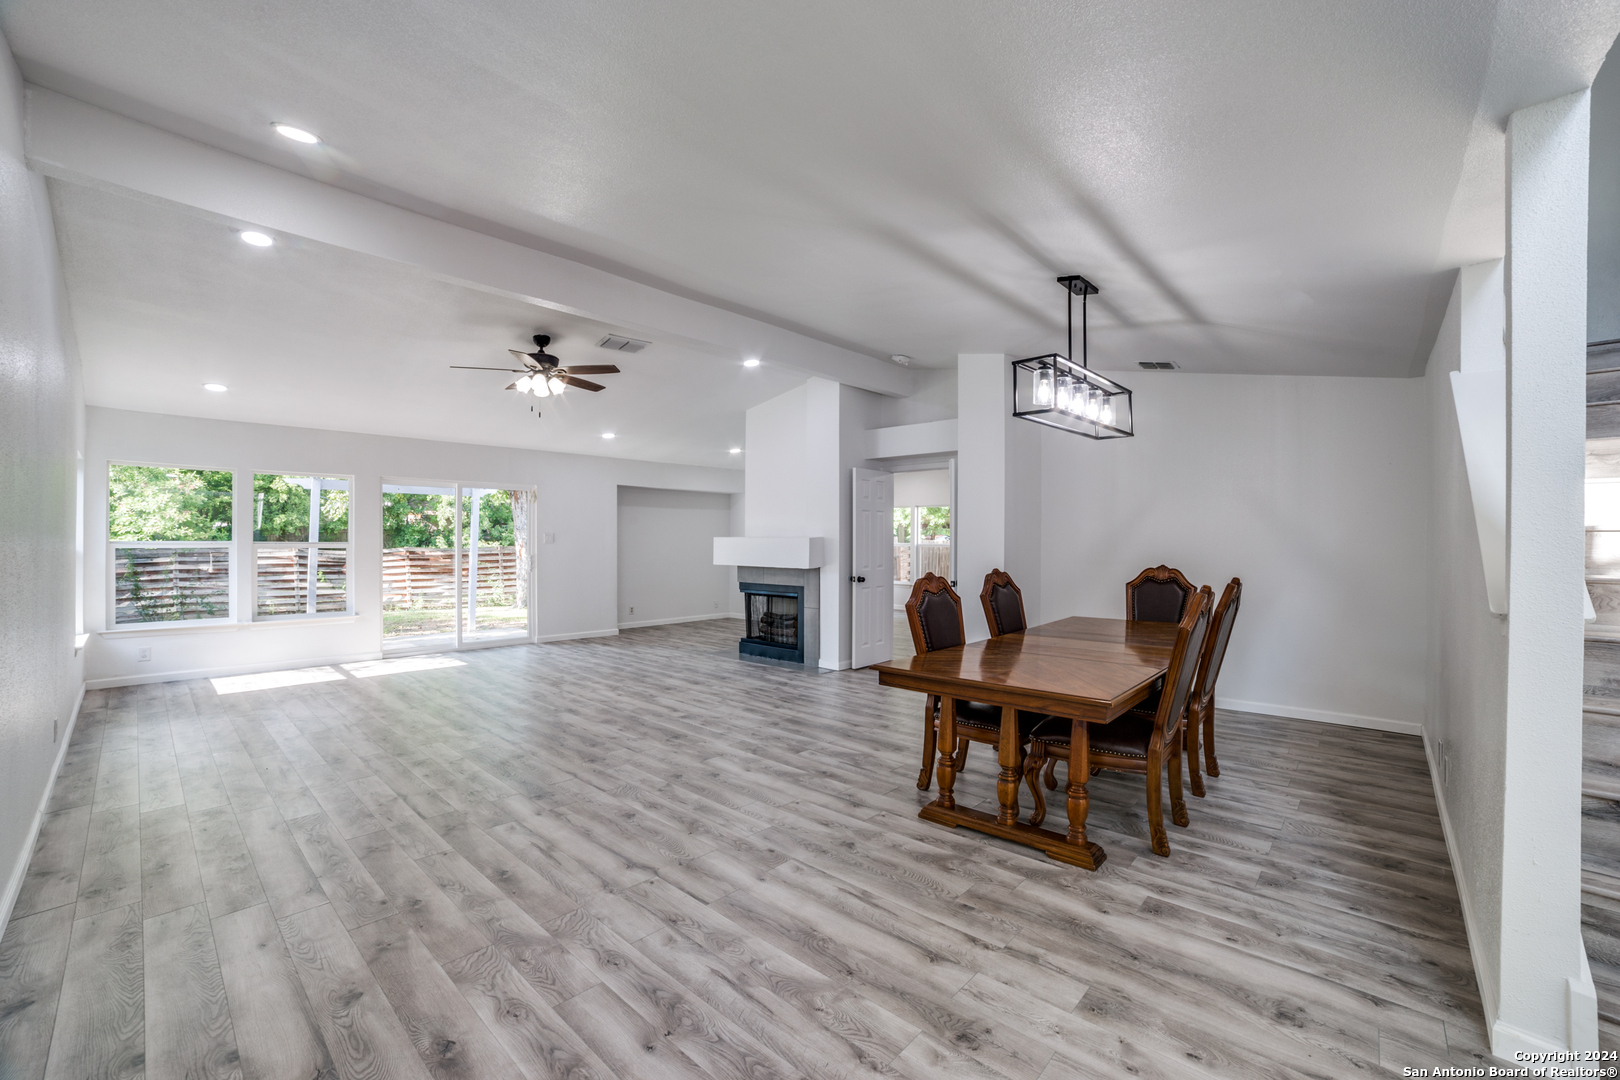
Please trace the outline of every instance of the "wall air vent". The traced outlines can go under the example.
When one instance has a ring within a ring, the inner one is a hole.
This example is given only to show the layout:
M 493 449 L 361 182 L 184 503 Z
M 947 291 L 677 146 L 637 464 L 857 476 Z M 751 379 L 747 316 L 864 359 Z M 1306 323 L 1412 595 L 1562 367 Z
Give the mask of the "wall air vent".
M 1177 370 L 1177 364 L 1173 362 L 1163 362 L 1141 361 L 1138 366 L 1145 370 Z
M 628 353 L 636 353 L 648 346 L 649 342 L 614 335 L 610 335 L 599 341 L 598 346 L 606 349 Z

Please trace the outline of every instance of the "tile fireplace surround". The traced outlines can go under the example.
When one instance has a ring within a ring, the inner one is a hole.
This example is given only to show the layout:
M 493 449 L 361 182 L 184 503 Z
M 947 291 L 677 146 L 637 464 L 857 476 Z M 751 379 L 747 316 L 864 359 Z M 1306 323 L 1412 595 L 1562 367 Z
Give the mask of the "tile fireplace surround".
M 804 653 L 804 664 L 811 669 L 819 665 L 820 619 L 819 586 L 821 573 L 819 569 L 808 569 L 738 565 L 737 570 L 738 582 L 766 585 L 797 586 L 803 588 L 803 601 L 801 606 L 799 631 Z

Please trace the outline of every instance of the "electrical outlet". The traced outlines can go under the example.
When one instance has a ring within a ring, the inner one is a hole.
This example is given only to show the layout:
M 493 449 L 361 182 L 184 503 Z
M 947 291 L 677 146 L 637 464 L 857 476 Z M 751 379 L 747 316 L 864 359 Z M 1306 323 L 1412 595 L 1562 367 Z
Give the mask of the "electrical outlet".
M 633 615 L 635 612 L 634 606 L 630 606 L 628 609 L 629 614 Z
M 717 601 L 713 601 L 712 605 L 713 609 L 717 611 L 719 606 Z
M 137 662 L 149 662 L 151 659 L 151 647 L 141 647 L 136 650 L 136 658 Z

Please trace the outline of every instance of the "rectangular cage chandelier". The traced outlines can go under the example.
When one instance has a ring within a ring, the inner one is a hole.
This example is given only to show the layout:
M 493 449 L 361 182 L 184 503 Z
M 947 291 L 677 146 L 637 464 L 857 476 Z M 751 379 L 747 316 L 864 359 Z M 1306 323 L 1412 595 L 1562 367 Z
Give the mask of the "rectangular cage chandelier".
M 1056 279 L 1068 292 L 1068 355 L 1054 353 L 1013 361 L 1014 386 L 1013 416 L 1095 439 L 1114 439 L 1134 436 L 1131 390 L 1089 369 L 1086 298 L 1100 290 L 1079 274 Z M 1072 299 L 1076 294 L 1082 298 L 1082 348 L 1079 364 L 1073 361 Z

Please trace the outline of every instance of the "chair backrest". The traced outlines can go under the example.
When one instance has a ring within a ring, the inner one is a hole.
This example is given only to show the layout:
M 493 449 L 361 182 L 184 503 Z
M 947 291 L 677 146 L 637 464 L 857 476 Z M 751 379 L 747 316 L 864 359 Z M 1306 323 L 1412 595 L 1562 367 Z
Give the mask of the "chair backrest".
M 1144 570 L 1127 585 L 1127 620 L 1180 623 L 1185 616 L 1188 602 L 1197 590 L 1179 570 L 1163 565 Z
M 1187 612 L 1180 621 L 1158 713 L 1155 718 L 1155 727 L 1167 737 L 1177 729 L 1184 714 L 1207 634 L 1213 597 L 1212 591 L 1206 586 L 1198 590 L 1187 605 Z
M 980 597 L 992 638 L 1020 632 L 1028 628 L 1020 590 L 1008 573 L 994 568 L 985 578 Z
M 1241 599 L 1242 585 L 1240 578 L 1234 577 L 1225 588 L 1211 618 L 1211 630 L 1207 636 L 1194 698 L 1202 704 L 1206 704 L 1212 699 L 1215 686 Z
M 946 579 L 930 572 L 917 579 L 906 606 L 906 610 L 915 650 L 919 655 L 940 649 L 963 645 L 966 641 L 960 599 Z

